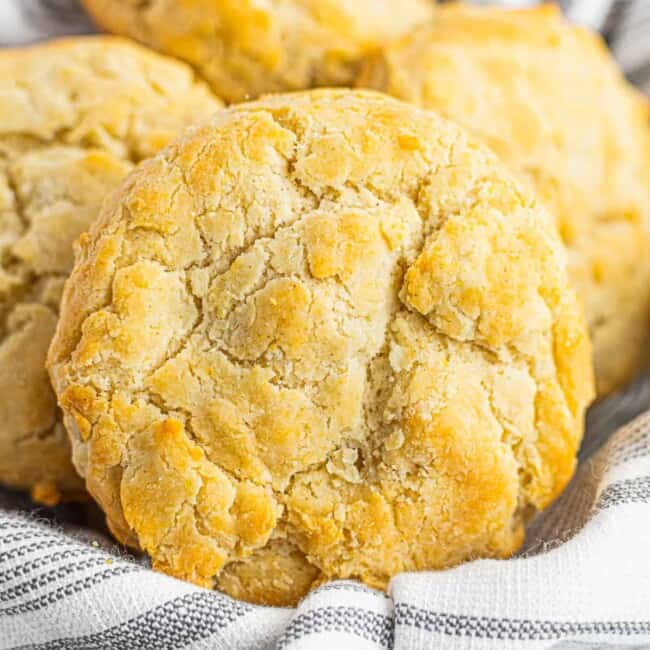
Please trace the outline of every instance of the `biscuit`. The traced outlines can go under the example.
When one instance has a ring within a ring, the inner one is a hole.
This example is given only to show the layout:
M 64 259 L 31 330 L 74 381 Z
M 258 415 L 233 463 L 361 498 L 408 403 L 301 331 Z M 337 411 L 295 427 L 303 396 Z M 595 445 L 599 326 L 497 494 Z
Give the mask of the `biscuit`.
M 204 85 L 195 81 L 190 68 L 115 37 L 88 37 L 61 41 L 20 50 L 5 50 L 0 56 L 0 396 L 0 482 L 16 489 L 31 489 L 35 499 L 52 505 L 59 497 L 74 498 L 83 494 L 83 485 L 71 463 L 69 445 L 44 366 L 48 347 L 56 325 L 58 305 L 65 277 L 73 265 L 72 243 L 98 213 L 104 196 L 119 184 L 137 161 L 158 151 L 183 126 L 213 113 L 222 106 Z
M 474 144 L 461 129 L 434 114 L 374 92 L 323 90 L 276 96 L 227 109 L 139 167 L 105 205 L 97 223 L 82 240 L 75 267 L 63 293 L 61 317 L 47 362 L 86 483 L 120 538 L 137 540 L 159 570 L 257 602 L 295 603 L 313 583 L 335 577 L 360 579 L 382 589 L 397 572 L 447 567 L 476 556 L 507 557 L 522 543 L 524 520 L 559 494 L 573 473 L 585 407 L 592 395 L 591 351 L 584 320 L 566 275 L 565 254 L 550 217 L 487 149 Z
M 155 0 L 144 3 L 131 0 L 84 0 L 84 4 L 99 26 L 111 32 L 131 37 L 161 52 L 175 56 L 192 64 L 220 96 L 231 102 L 254 98 L 264 93 L 305 89 L 316 86 L 344 86 L 353 84 L 362 57 L 388 39 L 402 35 L 415 25 L 430 18 L 433 6 L 432 0 L 279 0 L 260 2 L 248 0 Z
M 645 361 L 650 313 L 650 139 L 648 102 L 627 84 L 598 36 L 565 23 L 558 8 L 550 5 L 517 11 L 450 5 L 438 8 L 436 21 L 400 40 L 367 62 L 358 84 L 376 88 L 426 108 L 434 108 L 465 127 L 488 144 L 533 187 L 555 215 L 569 254 L 570 274 L 585 307 L 593 343 L 598 393 L 604 395 L 628 381 Z

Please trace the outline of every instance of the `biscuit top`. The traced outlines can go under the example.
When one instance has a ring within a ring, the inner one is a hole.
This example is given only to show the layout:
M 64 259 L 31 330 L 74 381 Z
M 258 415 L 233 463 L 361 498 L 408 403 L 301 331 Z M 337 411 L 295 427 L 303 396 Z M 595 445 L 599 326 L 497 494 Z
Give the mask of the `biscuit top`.
M 472 7 L 452 4 L 438 8 L 434 21 L 395 42 L 366 62 L 358 84 L 378 89 L 422 107 L 435 109 L 467 128 L 532 185 L 557 219 L 563 240 L 569 248 L 572 278 L 585 305 L 594 340 L 600 389 L 605 393 L 629 377 L 639 359 L 639 333 L 647 330 L 650 278 L 650 137 L 648 100 L 627 83 L 599 36 L 565 22 L 558 7 L 550 5 L 520 10 Z
M 179 124 L 189 124 L 219 109 L 222 105 L 202 82 L 197 81 L 191 69 L 184 64 L 159 55 L 120 37 L 93 36 L 65 39 L 22 49 L 6 50 L 0 53 L 0 137 L 25 135 L 41 142 L 100 149 L 120 158 L 136 162 L 157 152 L 177 133 Z
M 4 281 L 0 281 L 0 296 L 7 292 L 11 282 L 31 281 L 33 274 L 63 274 L 72 267 L 72 242 L 79 233 L 80 222 L 88 223 L 87 211 L 98 208 L 108 187 L 116 184 L 136 162 L 160 150 L 181 128 L 207 116 L 222 106 L 203 83 L 196 81 L 189 67 L 116 37 L 86 37 L 66 40 L 0 53 L 0 151 L 2 166 L 0 177 L 0 209 L 14 215 L 3 229 L 2 253 Z
M 366 66 L 360 83 L 378 87 L 392 95 L 426 108 L 434 108 L 474 132 L 508 163 L 527 175 L 558 218 L 563 239 L 571 245 L 595 219 L 617 218 L 650 224 L 650 140 L 648 100 L 626 82 L 599 36 L 565 22 L 559 9 L 552 4 L 520 11 L 452 5 L 439 8 L 433 21 L 390 45 Z
M 33 487 L 42 480 L 48 482 L 51 502 L 58 486 L 65 492 L 79 491 L 78 480 L 70 464 L 69 451 L 43 364 L 54 329 L 62 285 L 73 263 L 72 243 L 98 213 L 103 199 L 142 158 L 158 151 L 183 127 L 214 112 L 222 106 L 205 85 L 196 81 L 190 68 L 113 36 L 67 39 L 29 48 L 0 51 L 0 396 L 0 481 L 16 487 Z
M 269 92 L 296 90 L 325 85 L 350 85 L 356 76 L 360 58 L 389 39 L 403 34 L 411 27 L 430 18 L 433 5 L 430 0 L 180 0 L 172 2 L 160 0 L 145 3 L 120 0 L 85 0 L 84 4 L 102 27 L 115 33 L 130 36 L 162 52 L 174 55 L 193 64 L 219 95 L 230 101 L 240 101 Z
M 573 474 L 584 409 L 592 394 L 589 344 L 582 316 L 567 282 L 563 249 L 546 214 L 491 153 L 472 143 L 462 130 L 439 117 L 376 93 L 328 90 L 277 96 L 225 110 L 138 168 L 104 207 L 100 219 L 81 243 L 76 267 L 66 286 L 60 323 L 50 353 L 50 369 L 89 487 L 121 539 L 137 540 L 161 570 L 256 601 L 295 602 L 318 576 L 357 577 L 381 587 L 398 571 L 447 566 L 477 555 L 507 556 L 521 543 L 523 518 L 552 501 Z M 273 591 L 258 588 L 268 571 Z

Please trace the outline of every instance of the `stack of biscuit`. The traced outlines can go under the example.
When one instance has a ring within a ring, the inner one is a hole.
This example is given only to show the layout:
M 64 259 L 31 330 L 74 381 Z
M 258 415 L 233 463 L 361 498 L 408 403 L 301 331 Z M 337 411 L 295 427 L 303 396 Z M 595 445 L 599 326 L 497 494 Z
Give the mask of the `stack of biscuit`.
M 118 541 L 148 554 L 155 569 L 252 602 L 290 606 L 326 579 L 354 578 L 381 589 L 399 572 L 446 568 L 477 557 L 510 557 L 523 542 L 525 525 L 559 495 L 574 473 L 587 405 L 628 382 L 646 362 L 650 314 L 650 136 L 648 102 L 628 85 L 597 36 L 566 23 L 553 7 L 514 11 L 454 5 L 436 6 L 428 0 L 278 0 L 270 3 L 232 0 L 84 0 L 98 25 L 118 36 L 84 37 L 0 53 L 0 402 L 0 483 L 29 492 L 41 504 L 94 498 Z

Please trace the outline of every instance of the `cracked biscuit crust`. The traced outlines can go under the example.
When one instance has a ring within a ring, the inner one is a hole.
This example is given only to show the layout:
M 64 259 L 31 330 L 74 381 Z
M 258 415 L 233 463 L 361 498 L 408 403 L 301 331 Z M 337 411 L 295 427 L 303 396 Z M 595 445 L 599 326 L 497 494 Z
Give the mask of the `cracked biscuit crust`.
M 134 38 L 164 53 L 173 55 L 192 64 L 220 96 L 231 102 L 254 98 L 264 93 L 305 89 L 316 86 L 348 86 L 354 82 L 361 59 L 388 39 L 400 36 L 416 25 L 429 19 L 434 8 L 430 0 L 241 0 L 85 0 L 84 4 L 100 26 L 109 31 Z
M 3 51 L 0 59 L 0 482 L 15 488 L 32 489 L 35 499 L 50 504 L 62 494 L 69 499 L 83 494 L 83 484 L 72 466 L 68 441 L 44 365 L 50 340 L 54 333 L 63 283 L 73 264 L 72 243 L 97 215 L 104 196 L 119 184 L 137 161 L 158 151 L 185 125 L 208 116 L 222 106 L 203 84 L 195 82 L 191 69 L 115 37 L 92 37 L 66 40 L 21 50 Z
M 604 395 L 631 379 L 646 359 L 650 312 L 650 138 L 648 102 L 626 83 L 599 37 L 564 23 L 559 10 L 552 5 L 519 11 L 453 6 L 440 7 L 433 23 L 396 42 L 366 64 L 359 82 L 426 108 L 434 108 L 465 127 L 488 144 L 535 189 L 557 217 L 563 238 L 569 250 L 569 273 L 584 304 L 593 343 L 598 393 Z
M 275 96 L 224 111 L 139 167 L 105 206 L 90 235 L 82 239 L 77 263 L 64 292 L 61 319 L 50 351 L 49 367 L 89 490 L 104 508 L 118 537 L 139 542 L 159 570 L 257 602 L 293 604 L 316 582 L 333 577 L 355 577 L 380 588 L 399 571 L 447 567 L 472 557 L 507 557 L 521 544 L 525 517 L 549 504 L 572 476 L 586 406 L 593 392 L 588 335 L 574 295 L 567 282 L 563 249 L 547 215 L 487 150 L 473 144 L 459 128 L 434 115 L 376 93 L 330 90 Z

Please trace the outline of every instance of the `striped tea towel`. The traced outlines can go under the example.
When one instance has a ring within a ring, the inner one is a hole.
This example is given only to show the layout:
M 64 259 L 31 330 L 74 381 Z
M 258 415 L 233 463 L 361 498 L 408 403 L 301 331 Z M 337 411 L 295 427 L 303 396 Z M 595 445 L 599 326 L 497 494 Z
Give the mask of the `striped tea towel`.
M 509 561 L 480 560 L 445 572 L 400 575 L 392 581 L 388 596 L 351 581 L 332 582 L 311 593 L 296 609 L 256 607 L 154 572 L 100 536 L 76 525 L 84 521 L 72 507 L 63 506 L 56 511 L 33 510 L 22 496 L 0 492 L 0 649 L 85 650 L 193 649 L 228 650 L 316 650 L 527 649 L 650 648 L 650 412 L 619 431 L 602 447 L 609 433 L 650 405 L 650 376 L 620 395 L 600 403 L 590 411 L 580 470 L 565 495 L 531 527 L 523 554 Z M 602 30 L 629 77 L 650 94 L 650 0 L 560 0 L 571 19 Z M 0 0 L 0 46 L 16 45 L 58 35 L 93 31 L 91 25 L 73 0 Z M 503 0 L 512 7 L 533 4 L 528 0 Z M 57 516 L 65 525 L 51 523 Z
M 276 649 L 280 650 L 479 649 L 598 648 L 613 647 L 650 648 L 650 412 L 618 432 L 595 456 L 583 464 L 571 485 L 556 505 L 533 526 L 526 551 L 515 560 L 479 560 L 447 571 L 403 574 L 392 580 L 388 596 L 351 581 L 331 582 L 310 593 L 296 609 L 256 607 L 157 573 L 132 560 L 72 536 L 24 513 L 0 511 L 0 648 L 44 650 L 141 650 L 186 648 L 220 650 Z

